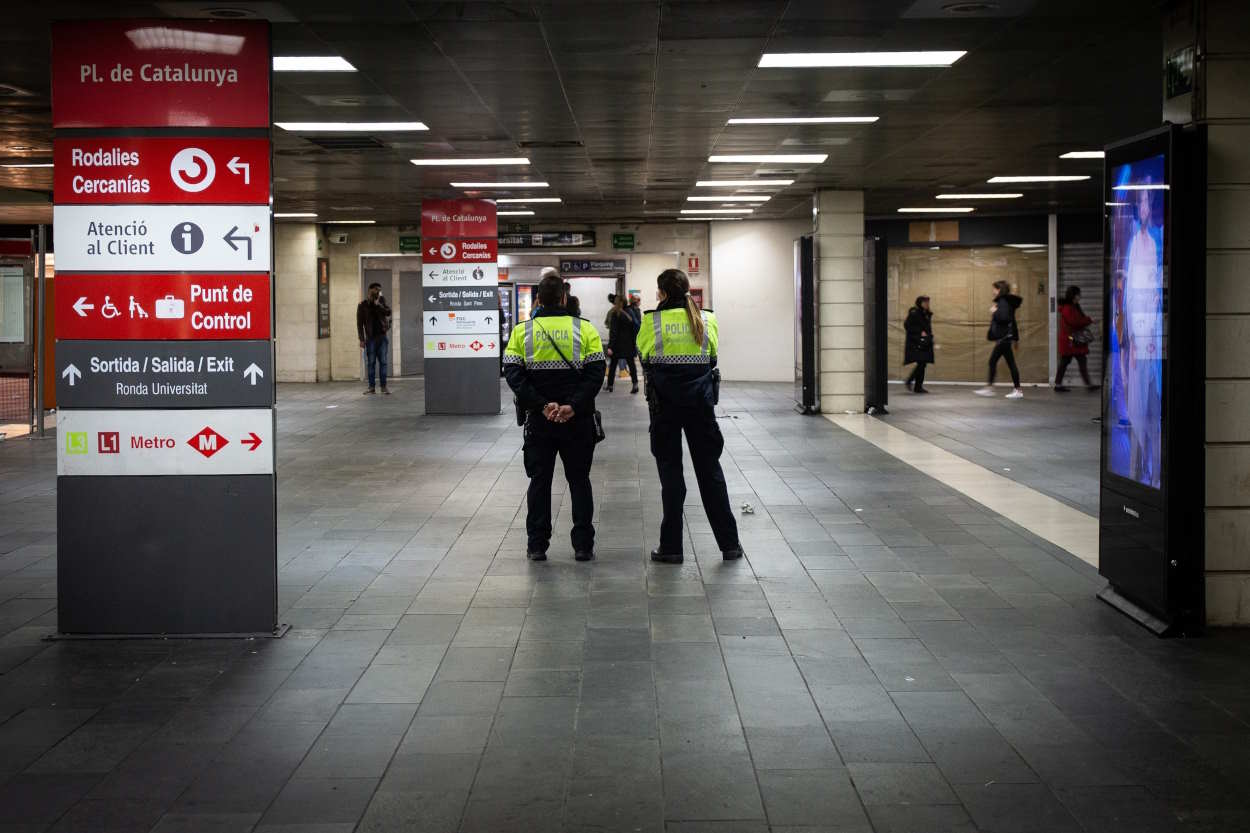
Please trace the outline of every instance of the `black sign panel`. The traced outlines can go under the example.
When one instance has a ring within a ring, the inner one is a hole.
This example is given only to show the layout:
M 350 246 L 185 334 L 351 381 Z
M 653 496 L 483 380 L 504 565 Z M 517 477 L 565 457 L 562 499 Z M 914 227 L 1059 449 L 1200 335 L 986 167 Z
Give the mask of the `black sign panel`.
M 627 270 L 627 263 L 625 259 L 572 259 L 560 261 L 560 273 L 565 276 L 587 275 L 591 276 L 614 275 L 624 275 Z
M 427 287 L 423 289 L 424 297 L 424 307 L 425 311 L 444 310 L 497 310 L 499 305 L 499 297 L 495 286 L 481 288 L 460 286 L 437 288 Z
M 325 258 L 318 258 L 317 263 L 317 339 L 329 339 L 331 335 L 329 268 L 329 260 Z
M 67 408 L 203 408 L 270 407 L 273 403 L 273 376 L 271 344 L 265 341 L 57 341 L 55 352 L 58 405 Z
M 576 246 L 594 247 L 596 236 L 593 230 L 586 231 L 554 231 L 500 234 L 498 238 L 498 245 L 500 249 L 507 248 L 554 248 Z

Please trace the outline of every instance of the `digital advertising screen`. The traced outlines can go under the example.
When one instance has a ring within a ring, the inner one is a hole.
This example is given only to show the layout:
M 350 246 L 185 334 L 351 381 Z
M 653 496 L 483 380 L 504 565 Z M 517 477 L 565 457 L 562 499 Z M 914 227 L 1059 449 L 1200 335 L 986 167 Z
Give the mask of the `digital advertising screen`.
M 1163 383 L 1165 351 L 1166 234 L 1168 185 L 1166 157 L 1160 154 L 1110 166 L 1108 188 L 1110 293 L 1107 323 L 1107 410 L 1103 425 L 1107 435 L 1106 465 L 1108 472 L 1152 489 L 1162 488 Z

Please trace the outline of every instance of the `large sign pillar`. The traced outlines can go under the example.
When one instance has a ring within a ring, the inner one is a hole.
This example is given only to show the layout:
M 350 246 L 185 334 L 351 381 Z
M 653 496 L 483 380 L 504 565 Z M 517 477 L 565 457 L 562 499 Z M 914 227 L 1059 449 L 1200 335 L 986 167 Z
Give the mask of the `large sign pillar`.
M 500 412 L 499 357 L 502 350 L 498 288 L 498 250 L 496 205 L 486 200 L 425 200 L 422 205 L 422 273 L 424 346 L 425 412 L 429 414 L 496 414 Z
M 263 634 L 277 629 L 275 446 L 271 255 L 270 34 L 266 21 L 159 20 L 64 21 L 53 26 L 54 228 L 58 270 L 56 371 L 61 408 L 58 421 L 58 630 L 64 635 Z

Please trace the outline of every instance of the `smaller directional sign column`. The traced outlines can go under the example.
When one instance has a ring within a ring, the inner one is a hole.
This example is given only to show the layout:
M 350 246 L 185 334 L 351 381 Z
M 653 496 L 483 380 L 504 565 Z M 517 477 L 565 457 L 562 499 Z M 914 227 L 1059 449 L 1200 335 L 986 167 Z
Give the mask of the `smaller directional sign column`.
M 234 634 L 272 632 L 276 626 L 276 547 L 269 128 L 270 63 L 268 23 L 199 20 L 97 20 L 59 23 L 53 27 L 54 225 L 57 274 L 55 355 L 58 397 L 58 627 L 65 634 Z
M 498 294 L 498 249 L 496 208 L 493 202 L 482 200 L 424 200 L 422 207 L 423 309 L 425 396 L 426 414 L 496 414 L 500 411 L 499 356 L 502 351 Z

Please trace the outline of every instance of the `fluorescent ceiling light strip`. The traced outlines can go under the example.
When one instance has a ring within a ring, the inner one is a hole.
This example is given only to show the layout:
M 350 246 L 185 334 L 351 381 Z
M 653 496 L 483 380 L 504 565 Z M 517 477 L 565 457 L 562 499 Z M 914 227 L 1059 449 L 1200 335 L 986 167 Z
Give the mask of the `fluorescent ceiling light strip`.
M 713 217 L 703 216 L 697 217 L 684 216 L 677 218 L 680 221 L 693 221 L 714 222 L 734 220 L 742 220 L 746 218 L 738 216 Z
M 356 68 L 340 56 L 273 56 L 273 71 L 278 72 L 312 71 L 329 72 L 355 72 Z
M 680 213 L 686 215 L 734 214 L 752 214 L 754 209 L 748 208 L 703 209 L 703 207 L 698 209 L 682 209 Z
M 1020 183 L 1035 183 L 1080 181 L 1092 179 L 1089 175 L 1041 175 L 1037 176 L 998 176 L 988 179 L 986 183 L 993 184 Z
M 427 131 L 428 127 L 423 122 L 274 122 L 275 126 L 289 132 L 410 132 Z
M 532 210 L 507 210 L 503 211 L 497 211 L 497 216 L 532 216 L 536 213 Z
M 418 166 L 474 166 L 497 165 L 530 165 L 530 159 L 522 157 L 500 157 L 498 158 L 474 158 L 454 159 L 450 158 L 434 159 L 410 159 L 411 164 Z
M 762 203 L 770 200 L 772 196 L 764 195 L 757 196 L 688 196 L 686 201 L 697 202 L 741 202 Z
M 1008 243 L 1010 244 L 1002 244 L 1007 247 L 1022 249 L 1044 248 L 1049 244 L 1043 243 Z
M 1144 184 L 1129 184 L 1113 186 L 1112 191 L 1143 191 L 1170 190 L 1170 185 L 1161 183 L 1148 183 Z
M 369 220 L 350 219 L 348 220 L 328 220 L 324 222 L 328 225 L 355 224 L 375 224 L 376 220 L 369 219 Z
M 771 163 L 820 164 L 827 160 L 829 154 L 734 154 L 732 155 L 713 155 L 708 157 L 708 162 L 713 163 Z
M 829 116 L 827 117 L 767 117 L 731 118 L 727 121 L 727 125 L 755 125 L 778 124 L 862 124 L 873 123 L 879 120 L 879 116 Z
M 520 204 L 543 203 L 561 203 L 562 199 L 558 197 L 523 197 L 521 198 L 500 198 L 493 201 L 499 204 Z
M 1105 206 L 1110 207 L 1123 207 L 1131 205 L 1127 202 L 1105 202 Z
M 21 169 L 28 168 L 52 168 L 55 163 L 7 163 L 0 165 L 0 167 L 7 168 Z
M 762 68 L 911 67 L 949 67 L 965 55 L 967 51 L 900 51 L 896 52 L 829 52 L 765 53 L 757 65 Z
M 898 213 L 970 213 L 976 210 L 972 207 L 938 206 L 936 207 L 907 207 L 897 209 Z
M 498 182 L 453 182 L 449 185 L 454 188 L 471 189 L 476 189 L 487 188 L 494 189 L 517 188 L 546 188 L 550 185 L 544 181 L 516 181 L 512 182 L 504 181 Z
M 1060 155 L 1060 159 L 1102 159 L 1106 157 L 1104 151 L 1072 151 Z
M 1013 199 L 1022 197 L 1023 193 L 975 193 L 973 194 L 940 194 L 935 197 L 939 200 L 978 200 L 1001 199 Z
M 276 219 L 313 218 L 317 218 L 318 214 L 312 212 L 275 212 L 273 216 Z
M 701 180 L 696 182 L 696 187 L 735 187 L 778 186 L 787 186 L 793 184 L 794 179 L 757 179 L 755 180 Z

